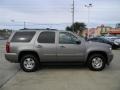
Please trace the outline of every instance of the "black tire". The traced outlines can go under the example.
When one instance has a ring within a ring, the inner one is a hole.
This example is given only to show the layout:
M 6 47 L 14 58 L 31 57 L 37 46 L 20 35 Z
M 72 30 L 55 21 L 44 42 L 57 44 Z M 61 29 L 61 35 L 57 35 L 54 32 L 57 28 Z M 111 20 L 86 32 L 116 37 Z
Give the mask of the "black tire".
M 37 56 L 36 55 L 28 54 L 27 55 L 23 55 L 21 58 L 20 67 L 21 67 L 23 71 L 28 72 L 33 72 L 37 70 L 39 66 L 39 62 Z M 28 69 L 29 68 L 26 68 L 24 63 L 26 62 L 24 61 L 28 59 L 29 58 L 34 62 L 33 67 Z
M 88 68 L 93 71 L 101 71 L 105 68 L 106 64 L 106 58 L 101 54 L 92 54 L 88 59 L 87 64 Z M 93 65 L 93 62 L 96 63 L 94 62 L 95 58 L 100 58 L 102 63 L 99 65 L 102 65 L 97 68 Z M 93 61 L 93 59 L 94 59 L 94 60 Z

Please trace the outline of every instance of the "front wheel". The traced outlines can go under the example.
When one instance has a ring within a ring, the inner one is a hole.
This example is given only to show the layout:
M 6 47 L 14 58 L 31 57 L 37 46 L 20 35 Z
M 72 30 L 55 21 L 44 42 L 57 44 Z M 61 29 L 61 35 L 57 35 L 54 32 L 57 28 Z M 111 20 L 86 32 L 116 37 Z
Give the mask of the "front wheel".
M 106 64 L 105 60 L 106 62 L 106 59 L 103 55 L 99 54 L 94 54 L 90 56 L 88 60 L 88 66 L 90 70 L 96 71 L 100 71 L 104 69 Z
M 39 63 L 36 56 L 31 54 L 30 55 L 26 55 L 22 56 L 21 60 L 20 65 L 23 71 L 28 72 L 32 72 L 37 70 Z

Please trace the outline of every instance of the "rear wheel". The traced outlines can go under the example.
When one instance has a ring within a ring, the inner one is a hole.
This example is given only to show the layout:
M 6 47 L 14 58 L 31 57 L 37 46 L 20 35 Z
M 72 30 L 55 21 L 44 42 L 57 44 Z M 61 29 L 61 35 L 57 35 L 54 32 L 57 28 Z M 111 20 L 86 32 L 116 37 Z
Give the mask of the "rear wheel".
M 106 64 L 106 59 L 103 55 L 99 54 L 94 54 L 90 56 L 88 60 L 87 64 L 90 70 L 96 71 L 100 71 L 104 69 Z
M 30 55 L 26 55 L 22 56 L 20 64 L 20 68 L 21 67 L 23 71 L 28 72 L 33 72 L 37 70 L 39 65 L 39 63 L 37 57 L 35 55 L 29 54 Z

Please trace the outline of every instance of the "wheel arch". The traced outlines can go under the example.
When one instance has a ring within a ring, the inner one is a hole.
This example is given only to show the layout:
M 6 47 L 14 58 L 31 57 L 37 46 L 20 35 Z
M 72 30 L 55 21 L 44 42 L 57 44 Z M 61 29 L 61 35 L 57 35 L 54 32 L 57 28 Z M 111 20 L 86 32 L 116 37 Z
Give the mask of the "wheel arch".
M 24 55 L 31 54 L 36 56 L 39 62 L 40 62 L 40 58 L 37 52 L 35 51 L 29 50 L 31 51 L 23 51 L 19 52 L 18 57 L 18 62 L 20 62 L 22 56 Z
M 88 53 L 86 61 L 87 63 L 91 55 L 96 54 L 100 54 L 104 56 L 106 61 L 105 61 L 107 65 L 108 63 L 108 57 L 106 52 L 102 51 L 92 51 Z

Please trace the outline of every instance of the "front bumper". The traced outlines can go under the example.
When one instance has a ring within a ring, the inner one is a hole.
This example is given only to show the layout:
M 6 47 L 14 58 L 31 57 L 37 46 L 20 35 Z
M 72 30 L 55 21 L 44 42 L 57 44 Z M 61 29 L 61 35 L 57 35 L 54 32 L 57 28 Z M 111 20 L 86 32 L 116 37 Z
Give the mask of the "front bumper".
M 10 62 L 14 63 L 18 63 L 18 55 L 15 53 L 5 53 L 5 57 L 7 61 L 8 60 Z
M 108 54 L 108 59 L 107 64 L 109 65 L 113 59 L 113 54 L 111 53 L 112 54 Z

